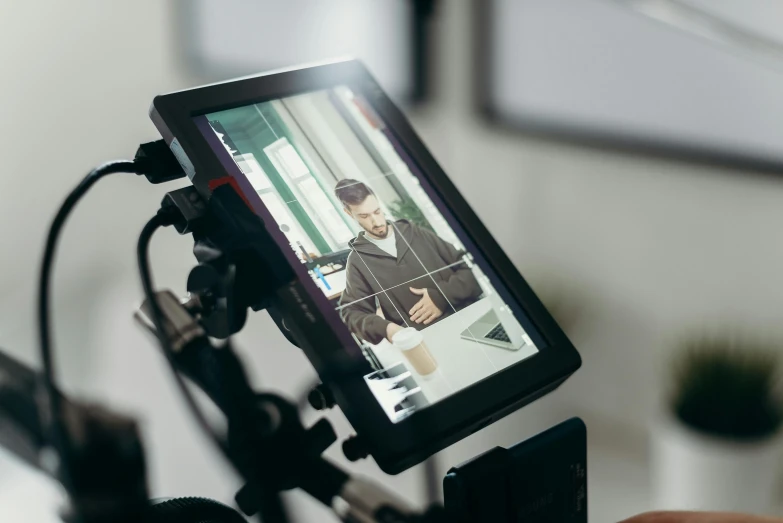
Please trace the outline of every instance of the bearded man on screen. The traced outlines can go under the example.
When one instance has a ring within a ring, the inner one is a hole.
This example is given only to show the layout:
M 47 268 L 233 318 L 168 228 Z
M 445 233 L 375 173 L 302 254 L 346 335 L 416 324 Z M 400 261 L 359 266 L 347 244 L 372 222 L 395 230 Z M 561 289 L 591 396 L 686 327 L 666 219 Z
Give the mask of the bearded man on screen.
M 355 335 L 375 345 L 385 338 L 390 340 L 395 333 L 406 326 L 420 330 L 449 316 L 477 300 L 482 291 L 470 268 L 463 258 L 464 253 L 429 230 L 405 220 L 389 221 L 373 191 L 365 183 L 345 178 L 336 184 L 335 195 L 343 203 L 344 211 L 364 229 L 349 244 L 352 252 L 348 256 L 346 268 L 346 288 L 340 299 L 340 317 Z

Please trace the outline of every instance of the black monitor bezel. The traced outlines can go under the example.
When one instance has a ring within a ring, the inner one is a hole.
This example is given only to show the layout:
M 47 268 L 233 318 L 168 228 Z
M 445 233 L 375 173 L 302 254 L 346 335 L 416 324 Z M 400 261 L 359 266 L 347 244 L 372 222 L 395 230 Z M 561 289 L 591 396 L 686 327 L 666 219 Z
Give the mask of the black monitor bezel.
M 195 116 L 312 91 L 344 85 L 363 95 L 394 134 L 487 260 L 547 343 L 537 354 L 497 373 L 395 424 L 391 422 L 361 379 L 345 378 L 335 379 L 328 368 L 330 356 L 342 349 L 326 321 L 313 321 L 311 314 L 319 310 L 309 300 L 299 281 L 283 287 L 279 298 L 299 344 L 323 379 L 335 393 L 338 404 L 381 468 L 388 473 L 397 473 L 517 409 L 558 386 L 582 364 L 579 354 L 515 267 L 440 167 L 399 109 L 395 106 L 362 64 L 357 61 L 350 60 L 233 80 L 158 96 L 152 101 L 151 118 L 169 145 L 175 138 L 196 171 L 190 180 L 205 198 L 210 196 L 209 182 L 227 176 L 226 171 L 192 120 Z

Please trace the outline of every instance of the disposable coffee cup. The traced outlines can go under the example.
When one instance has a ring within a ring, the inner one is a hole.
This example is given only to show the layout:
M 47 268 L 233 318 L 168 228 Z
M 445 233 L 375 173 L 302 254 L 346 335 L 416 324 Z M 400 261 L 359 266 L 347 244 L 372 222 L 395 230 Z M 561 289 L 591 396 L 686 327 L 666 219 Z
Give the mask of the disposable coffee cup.
M 437 368 L 437 363 L 424 342 L 424 338 L 422 333 L 414 328 L 408 327 L 399 331 L 392 336 L 392 344 L 402 352 L 410 364 L 417 373 L 422 376 L 427 376 L 435 372 Z

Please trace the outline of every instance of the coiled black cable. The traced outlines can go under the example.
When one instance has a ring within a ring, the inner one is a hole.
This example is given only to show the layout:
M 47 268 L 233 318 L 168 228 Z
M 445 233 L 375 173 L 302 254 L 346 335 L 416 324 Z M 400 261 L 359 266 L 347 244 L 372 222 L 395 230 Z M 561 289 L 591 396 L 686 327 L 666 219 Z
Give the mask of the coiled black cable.
M 51 309 L 50 302 L 53 265 L 60 233 L 68 217 L 78 202 L 99 179 L 114 173 L 129 173 L 140 174 L 142 165 L 132 161 L 123 160 L 106 163 L 92 170 L 67 197 L 58 211 L 51 225 L 47 236 L 40 273 L 39 285 L 38 310 L 39 345 L 42 368 L 42 383 L 48 404 L 48 411 L 51 416 L 49 421 L 50 437 L 58 453 L 62 456 L 65 448 L 65 433 L 60 408 L 60 396 L 57 389 L 53 358 L 51 327 Z M 61 480 L 67 489 L 70 485 L 70 476 L 67 466 L 67 460 L 61 460 L 60 467 Z
M 140 278 L 145 298 L 149 304 L 151 317 L 160 346 L 169 365 L 176 383 L 188 406 L 200 427 L 208 436 L 229 462 L 234 464 L 225 441 L 217 434 L 204 415 L 176 367 L 175 356 L 170 340 L 166 335 L 163 319 L 163 315 L 155 296 L 149 260 L 149 247 L 152 236 L 161 227 L 173 224 L 175 219 L 162 209 L 147 222 L 139 236 L 137 247 L 137 255 Z

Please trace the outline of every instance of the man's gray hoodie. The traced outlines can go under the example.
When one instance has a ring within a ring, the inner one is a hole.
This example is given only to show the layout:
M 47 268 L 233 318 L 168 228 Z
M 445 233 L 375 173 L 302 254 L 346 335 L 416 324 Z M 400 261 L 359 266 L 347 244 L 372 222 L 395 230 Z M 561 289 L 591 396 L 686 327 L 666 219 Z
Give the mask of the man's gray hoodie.
M 340 313 L 343 320 L 353 333 L 370 343 L 377 344 L 386 336 L 386 329 L 389 322 L 422 329 L 428 325 L 412 323 L 408 312 L 423 297 L 411 292 L 411 288 L 426 288 L 431 299 L 443 314 L 437 321 L 441 320 L 477 300 L 482 291 L 470 269 L 463 259 L 464 252 L 458 250 L 432 232 L 404 220 L 388 223 L 394 230 L 397 253 L 396 258 L 366 239 L 364 231 L 349 243 L 352 251 L 348 256 L 346 270 L 346 287 L 340 299 Z M 384 316 L 376 314 L 379 306 Z

